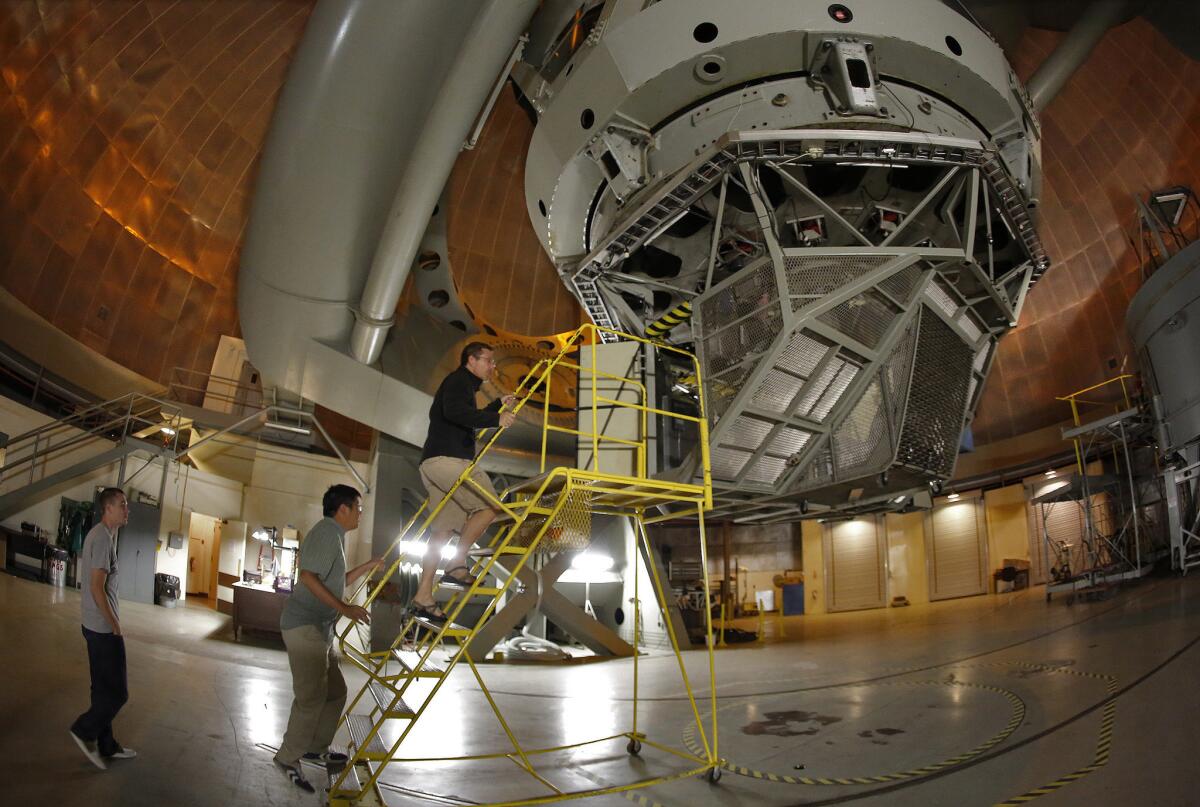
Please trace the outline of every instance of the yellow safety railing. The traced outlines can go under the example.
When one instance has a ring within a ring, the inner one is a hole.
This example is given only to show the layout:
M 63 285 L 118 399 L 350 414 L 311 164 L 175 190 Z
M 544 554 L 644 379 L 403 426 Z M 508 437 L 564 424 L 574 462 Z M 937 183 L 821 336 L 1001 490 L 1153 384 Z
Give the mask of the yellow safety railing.
M 633 718 L 630 732 L 554 748 L 523 749 L 466 650 L 571 500 L 587 501 L 587 512 L 630 517 L 636 525 L 634 560 L 634 648 L 639 643 L 640 607 L 638 588 L 640 546 L 647 552 L 649 577 L 664 611 L 668 602 L 645 525 L 688 515 L 698 520 L 702 565 L 708 567 L 703 514 L 712 508 L 711 468 L 703 388 L 699 383 L 699 415 L 693 416 L 652 407 L 642 380 L 607 372 L 598 368 L 600 334 L 605 333 L 675 353 L 691 362 L 697 381 L 701 370 L 695 356 L 672 346 L 587 323 L 570 335 L 555 358 L 538 361 L 517 387 L 515 414 L 539 391 L 543 400 L 540 476 L 495 494 L 476 483 L 470 476 L 504 431 L 497 428 L 448 492 L 436 503 L 425 501 L 384 555 L 388 558 L 405 540 L 418 541 L 462 484 L 468 485 L 500 514 L 501 528 L 472 571 L 476 581 L 465 591 L 456 592 L 444 606 L 447 620 L 441 626 L 410 616 L 392 643 L 382 651 L 355 647 L 348 638 L 354 632 L 362 643 L 361 626 L 351 622 L 337 636 L 345 658 L 365 672 L 368 680 L 348 706 L 341 723 L 347 725 L 356 706 L 369 691 L 377 703 L 369 728 L 350 726 L 354 748 L 352 762 L 332 783 L 329 802 L 337 807 L 351 804 L 374 787 L 388 762 L 433 761 L 396 758 L 396 753 L 457 662 L 465 659 L 514 751 L 510 752 L 437 759 L 441 761 L 508 758 L 553 793 L 504 804 L 523 805 L 625 791 L 705 772 L 715 781 L 721 764 L 717 743 L 714 645 L 708 579 L 704 583 L 711 717 L 710 731 L 706 731 L 670 619 L 665 622 L 705 753 L 702 757 L 651 741 L 638 726 L 638 653 L 633 656 Z M 564 792 L 538 774 L 529 757 L 617 739 L 628 738 L 628 753 L 637 754 L 643 743 L 698 765 L 682 773 L 587 791 Z M 672 482 L 648 476 L 648 419 L 651 414 L 695 423 L 699 436 L 699 482 Z M 590 431 L 581 412 L 575 428 L 549 423 L 549 413 L 554 371 L 561 368 L 578 373 L 578 390 L 589 392 Z M 570 433 L 592 450 L 585 468 L 547 467 L 548 432 Z M 637 437 L 606 435 L 599 413 L 600 408 L 636 412 Z M 401 568 L 405 554 L 399 553 L 373 587 L 365 579 L 351 597 L 370 589 L 363 604 L 369 606 Z M 620 474 L 601 468 L 601 449 L 608 445 L 633 451 L 633 461 Z M 418 628 L 425 630 L 406 652 L 417 661 L 395 674 L 388 669 L 405 639 Z M 456 624 L 470 599 L 481 596 L 490 599 L 472 628 Z M 429 667 L 430 657 L 445 637 L 458 640 L 443 672 Z M 408 721 L 388 749 L 380 741 L 380 728 L 388 718 Z M 418 679 L 434 683 L 415 710 L 403 698 Z M 493 588 L 482 584 L 502 558 L 512 562 L 501 585 Z M 365 783 L 348 784 L 354 761 L 375 762 Z M 647 518 L 646 510 L 682 502 L 685 507 Z M 518 535 L 529 518 L 542 518 L 534 536 Z M 590 365 L 567 358 L 588 349 Z M 627 389 L 636 397 L 633 401 L 621 399 Z
M 1129 394 L 1129 383 L 1135 376 L 1131 374 L 1122 374 L 1055 399 L 1069 403 L 1071 409 L 1073 426 L 1082 426 L 1080 405 L 1098 406 L 1112 411 L 1108 414 L 1115 414 L 1133 407 Z M 1119 384 L 1121 397 L 1119 402 L 1090 400 L 1081 396 L 1106 388 Z M 1078 471 L 1082 475 L 1086 474 L 1086 463 L 1081 438 L 1077 436 L 1072 438 Z

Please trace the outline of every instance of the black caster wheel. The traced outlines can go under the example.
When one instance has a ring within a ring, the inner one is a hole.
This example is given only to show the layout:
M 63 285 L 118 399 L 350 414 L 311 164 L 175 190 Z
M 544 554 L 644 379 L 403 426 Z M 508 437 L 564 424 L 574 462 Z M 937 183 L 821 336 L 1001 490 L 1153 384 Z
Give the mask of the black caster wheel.
M 721 768 L 716 767 L 709 770 L 706 775 L 706 778 L 710 784 L 716 784 L 720 781 L 722 774 Z
M 627 752 L 632 756 L 639 756 L 642 746 L 641 742 L 635 739 L 629 741 L 626 747 Z

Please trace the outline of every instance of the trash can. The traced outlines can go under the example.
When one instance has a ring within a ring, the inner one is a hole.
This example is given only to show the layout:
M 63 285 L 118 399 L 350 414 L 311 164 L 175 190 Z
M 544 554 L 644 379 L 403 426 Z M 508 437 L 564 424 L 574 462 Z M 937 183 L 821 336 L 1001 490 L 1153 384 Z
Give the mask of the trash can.
M 154 603 L 166 607 L 176 607 L 178 602 L 180 581 L 178 577 L 163 573 L 155 573 L 155 580 Z
M 65 586 L 66 570 L 69 554 L 65 548 L 54 546 L 49 546 L 46 551 L 46 559 L 48 575 L 48 582 L 56 588 L 61 588 Z

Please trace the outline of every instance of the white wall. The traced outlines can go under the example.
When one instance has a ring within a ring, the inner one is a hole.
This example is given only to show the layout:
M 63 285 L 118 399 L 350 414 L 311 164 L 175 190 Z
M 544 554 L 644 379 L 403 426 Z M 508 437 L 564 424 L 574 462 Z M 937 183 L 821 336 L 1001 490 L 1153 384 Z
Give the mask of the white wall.
M 156 559 L 156 571 L 174 575 L 185 581 L 187 562 L 187 540 L 181 549 L 169 549 L 167 543 L 168 532 L 188 533 L 188 518 L 193 510 L 220 518 L 238 518 L 242 507 L 242 484 L 176 464 L 170 471 L 163 497 L 163 515 L 160 524 L 160 543 Z M 3 525 L 18 529 L 21 522 L 31 522 L 53 535 L 57 530 L 61 497 L 91 502 L 96 486 L 116 485 L 120 464 L 113 463 L 69 482 L 40 501 L 4 520 Z M 13 436 L 53 421 L 50 417 L 0 396 L 0 430 Z M 137 474 L 148 458 L 134 455 L 127 461 L 127 490 L 134 496 L 139 490 L 158 498 L 163 464 L 158 459 Z M 68 452 L 36 471 L 35 479 L 106 450 L 113 445 L 105 441 L 89 441 L 80 448 Z M 22 474 L 9 482 L 5 489 L 14 489 L 26 483 L 28 477 Z M 79 435 L 80 431 L 74 430 L 70 434 Z
M 362 487 L 337 459 L 259 444 L 253 448 L 253 467 L 248 485 L 209 472 L 177 463 L 171 466 L 163 494 L 160 542 L 155 569 L 186 581 L 189 522 L 192 512 L 226 520 L 246 521 L 251 532 L 259 526 L 294 527 L 303 535 L 322 517 L 321 498 L 328 486 L 339 483 Z M 117 462 L 65 484 L 41 501 L 4 520 L 3 524 L 17 529 L 22 521 L 32 522 L 53 535 L 57 528 L 61 496 L 90 502 L 96 486 L 116 485 L 119 469 Z M 48 423 L 53 419 L 0 396 L 0 430 L 13 436 Z M 364 496 L 364 511 L 360 526 L 347 542 L 347 563 L 357 564 L 369 558 L 373 508 L 371 494 Z M 161 481 L 162 460 L 156 460 L 130 480 L 126 486 L 133 496 L 139 490 L 158 498 Z M 50 464 L 46 472 L 51 472 L 112 447 L 108 442 L 90 441 L 85 449 L 74 451 Z M 171 531 L 185 535 L 182 549 L 168 549 L 167 538 Z M 127 478 L 136 473 L 147 460 L 136 455 L 127 462 Z M 357 471 L 368 480 L 373 469 L 362 463 L 353 463 Z M 27 476 L 11 481 L 10 489 L 26 485 Z
M 361 490 L 362 486 L 337 459 L 285 450 L 260 445 L 255 460 L 251 483 L 245 489 L 242 519 L 247 522 L 250 533 L 262 526 L 271 526 L 281 529 L 293 527 L 303 535 L 323 517 L 321 503 L 324 492 L 333 484 L 347 484 Z M 363 497 L 364 510 L 359 528 L 347 537 L 347 561 L 350 566 L 368 559 L 370 552 L 373 504 L 369 493 Z M 369 480 L 370 470 L 364 463 L 352 463 L 360 475 Z
M 63 496 L 78 500 L 88 501 L 92 499 L 95 486 L 114 484 L 117 477 L 117 464 L 99 469 L 64 486 L 46 499 L 3 520 L 3 525 L 18 529 L 21 522 L 31 522 L 53 534 L 57 528 L 59 516 L 59 499 Z M 52 422 L 52 418 L 0 396 L 0 430 L 11 438 Z M 48 462 L 39 462 L 34 471 L 34 481 L 75 463 L 108 450 L 112 445 L 106 442 L 88 441 L 77 447 L 69 449 L 57 455 Z M 0 484 L 0 493 L 18 489 L 30 482 L 27 465 Z M 55 438 L 53 444 L 58 445 L 83 433 L 71 428 Z M 7 462 L 14 462 L 27 453 L 28 449 L 19 446 L 7 452 Z

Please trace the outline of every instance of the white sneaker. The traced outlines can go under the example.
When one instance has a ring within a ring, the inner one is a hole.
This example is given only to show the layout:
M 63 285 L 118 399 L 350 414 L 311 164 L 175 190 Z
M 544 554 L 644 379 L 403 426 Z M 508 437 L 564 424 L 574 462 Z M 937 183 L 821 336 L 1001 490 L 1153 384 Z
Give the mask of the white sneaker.
M 137 757 L 137 752 L 131 748 L 123 747 L 121 750 L 108 756 L 109 759 L 131 759 Z
M 107 765 L 102 757 L 99 753 L 95 742 L 90 742 L 83 739 L 76 735 L 74 731 L 70 729 L 69 734 L 76 743 L 87 758 L 98 768 L 102 770 L 107 770 Z

